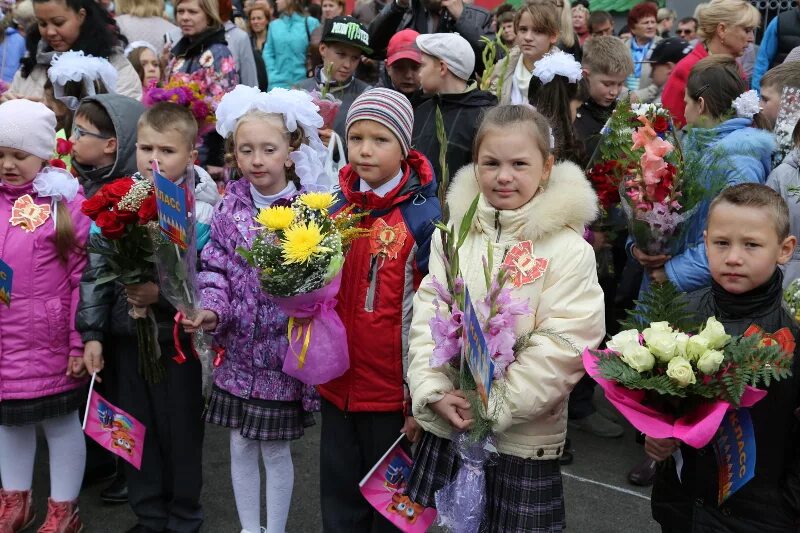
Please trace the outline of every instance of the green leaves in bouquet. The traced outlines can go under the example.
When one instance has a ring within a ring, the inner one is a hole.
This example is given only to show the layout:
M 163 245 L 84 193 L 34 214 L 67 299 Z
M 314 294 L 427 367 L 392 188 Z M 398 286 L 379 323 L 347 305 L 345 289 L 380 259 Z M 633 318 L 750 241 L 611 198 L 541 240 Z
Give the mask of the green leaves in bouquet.
M 650 373 L 641 374 L 626 363 L 614 352 L 593 351 L 591 352 L 597 359 L 597 369 L 604 378 L 618 383 L 627 389 L 642 390 L 652 390 L 662 395 L 669 395 L 684 398 L 691 392 L 691 387 L 680 387 L 665 374 L 657 375 Z
M 503 82 L 506 72 L 509 67 L 508 55 L 509 50 L 498 35 L 493 39 L 483 36 L 480 39 L 483 44 L 482 57 L 484 69 L 479 86 L 481 90 L 486 91 L 490 89 L 492 77 L 499 57 L 498 49 L 503 52 L 503 57 L 501 69 L 497 81 L 496 93 L 498 100 L 502 94 Z
M 154 267 L 153 245 L 146 226 L 135 225 L 125 238 L 116 240 L 108 239 L 99 235 L 91 240 L 87 250 L 90 254 L 102 255 L 104 258 L 105 272 L 96 278 L 95 283 L 99 285 L 116 281 L 124 285 L 137 284 L 152 280 L 155 276 Z
M 675 329 L 682 331 L 691 331 L 697 329 L 698 325 L 687 308 L 688 303 L 685 294 L 678 290 L 676 286 L 669 282 L 663 283 L 654 283 L 650 285 L 650 290 L 643 295 L 641 299 L 636 301 L 633 308 L 626 311 L 627 317 L 620 322 L 621 330 L 636 329 L 641 331 L 654 322 L 667 322 Z

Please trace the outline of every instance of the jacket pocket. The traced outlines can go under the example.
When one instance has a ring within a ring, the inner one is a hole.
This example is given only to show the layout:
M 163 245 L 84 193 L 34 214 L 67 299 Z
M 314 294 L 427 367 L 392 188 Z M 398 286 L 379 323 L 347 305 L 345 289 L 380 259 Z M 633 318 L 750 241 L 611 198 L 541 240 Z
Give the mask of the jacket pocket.
M 63 309 L 61 299 L 57 298 L 52 298 L 45 301 L 45 309 L 48 331 L 49 346 L 53 351 L 67 350 L 69 345 L 69 328 L 68 322 L 69 318 Z

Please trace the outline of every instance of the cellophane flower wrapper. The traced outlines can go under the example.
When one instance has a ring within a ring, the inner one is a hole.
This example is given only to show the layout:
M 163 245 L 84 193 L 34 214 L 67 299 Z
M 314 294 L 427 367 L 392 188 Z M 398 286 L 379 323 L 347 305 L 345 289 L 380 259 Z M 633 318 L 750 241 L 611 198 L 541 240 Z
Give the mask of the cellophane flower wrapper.
M 454 435 L 452 441 L 460 459 L 460 465 L 456 476 L 452 481 L 436 492 L 435 499 L 438 516 L 438 524 L 447 528 L 454 533 L 478 533 L 486 509 L 486 484 L 485 465 L 494 452 L 489 438 L 476 442 L 470 439 L 467 433 L 459 433 Z
M 323 120 L 323 124 L 322 129 L 328 129 L 332 128 L 333 123 L 337 116 L 342 104 L 342 102 L 329 93 L 324 96 L 320 91 L 315 90 L 310 93 L 314 102 L 319 108 L 319 113 Z
M 796 320 L 800 321 L 800 278 L 792 281 L 784 291 L 783 296 L 784 301 L 787 307 Z
M 582 354 L 584 366 L 587 372 L 603 389 L 606 397 L 637 430 L 653 438 L 676 438 L 690 446 L 698 449 L 707 445 L 714 437 L 727 410 L 731 408 L 731 404 L 722 400 L 702 402 L 682 416 L 676 416 L 654 408 L 647 403 L 645 390 L 632 390 L 601 376 L 597 368 L 597 358 L 588 348 Z M 747 386 L 741 400 L 740 407 L 751 407 L 767 395 L 766 391 Z
M 195 174 L 193 165 L 188 165 L 183 184 L 186 193 L 186 203 L 188 207 L 186 240 L 187 246 L 184 250 L 164 235 L 159 226 L 151 228 L 151 236 L 153 243 L 154 259 L 158 274 L 160 294 L 182 314 L 192 320 L 201 306 L 201 302 L 197 285 L 197 266 L 198 262 L 197 241 L 197 226 L 195 196 Z M 192 335 L 193 350 L 202 363 L 203 371 L 203 390 L 207 392 L 210 390 L 213 354 L 209 335 L 200 330 Z M 175 341 L 178 361 L 184 361 L 186 356 L 177 339 L 177 329 Z
M 293 329 L 289 336 L 289 346 L 283 363 L 283 372 L 309 385 L 316 385 L 326 383 L 344 374 L 349 368 L 349 356 L 344 325 L 335 309 L 342 276 L 341 270 L 328 284 L 314 291 L 289 297 L 272 297 L 274 301 L 283 312 L 291 317 L 312 319 L 308 324 Z

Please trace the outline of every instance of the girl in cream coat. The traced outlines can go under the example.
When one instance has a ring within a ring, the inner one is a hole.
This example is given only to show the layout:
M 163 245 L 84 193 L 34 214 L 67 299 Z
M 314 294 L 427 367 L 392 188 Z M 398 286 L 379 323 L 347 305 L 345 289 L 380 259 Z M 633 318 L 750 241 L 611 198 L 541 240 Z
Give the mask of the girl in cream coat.
M 513 297 L 527 300 L 532 313 L 517 318 L 516 335 L 535 329 L 549 330 L 573 344 L 572 348 L 541 335 L 507 367 L 503 394 L 495 394 L 501 387 L 491 388 L 488 413 L 499 413 L 492 425 L 500 458 L 487 466 L 487 505 L 482 524 L 491 531 L 560 531 L 564 525 L 564 506 L 558 459 L 563 450 L 567 424 L 567 399 L 572 388 L 584 373 L 579 350 L 596 347 L 604 337 L 604 297 L 597 280 L 594 251 L 582 237 L 585 226 L 597 216 L 597 198 L 581 170 L 572 163 L 552 164 L 549 125 L 539 113 L 526 106 L 500 106 L 488 112 L 476 136 L 475 163 L 460 170 L 451 186 L 447 201 L 456 229 L 476 194 L 480 193 L 477 212 L 459 256 L 463 276 L 474 303 L 486 294 L 482 263 L 490 242 L 496 270 L 511 248 L 530 241 L 533 259 L 547 260 L 546 267 L 528 276 L 519 288 L 509 282 Z M 433 507 L 435 492 L 454 477 L 459 462 L 450 440 L 455 431 L 468 429 L 472 417 L 466 400 L 454 393 L 458 382 L 457 372 L 448 365 L 431 369 L 429 359 L 434 347 L 429 322 L 434 314 L 432 279 L 445 280 L 441 240 L 437 231 L 432 247 L 428 274 L 414 298 L 413 322 L 410 335 L 408 380 L 415 419 L 426 432 L 416 455 L 408 492 L 413 501 Z

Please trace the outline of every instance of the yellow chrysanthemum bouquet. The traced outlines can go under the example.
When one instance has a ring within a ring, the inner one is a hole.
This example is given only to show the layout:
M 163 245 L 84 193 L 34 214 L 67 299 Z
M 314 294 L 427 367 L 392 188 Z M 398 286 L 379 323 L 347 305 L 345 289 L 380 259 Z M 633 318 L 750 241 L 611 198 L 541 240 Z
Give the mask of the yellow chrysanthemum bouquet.
M 354 214 L 349 206 L 333 216 L 327 214 L 336 201 L 334 195 L 325 192 L 309 192 L 296 197 L 289 205 L 274 205 L 259 212 L 256 218 L 258 232 L 249 250 L 240 248 L 238 252 L 259 271 L 262 288 L 290 318 L 287 337 L 289 345 L 283 371 L 310 385 L 324 383 L 343 374 L 349 366 L 343 325 L 334 310 L 341 280 L 341 273 L 347 248 L 354 239 L 364 235 L 365 231 L 357 228 L 356 223 L 365 214 Z

